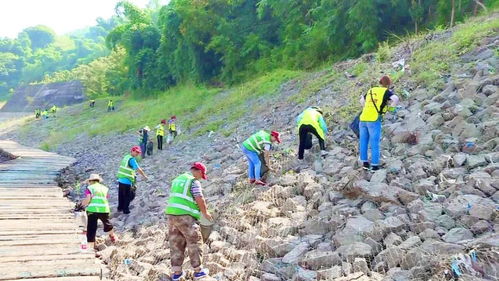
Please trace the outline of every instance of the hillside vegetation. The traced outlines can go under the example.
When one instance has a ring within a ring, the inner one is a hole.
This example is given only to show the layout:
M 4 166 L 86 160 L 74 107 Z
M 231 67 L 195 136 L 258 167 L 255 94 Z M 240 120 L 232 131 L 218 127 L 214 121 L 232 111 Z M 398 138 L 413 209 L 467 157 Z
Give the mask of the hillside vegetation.
M 461 0 L 457 1 L 437 0 L 409 1 L 405 0 L 353 1 L 330 0 L 293 1 L 257 0 L 242 1 L 222 0 L 174 0 L 162 7 L 152 0 L 148 8 L 141 9 L 124 0 L 116 5 L 118 24 L 106 38 L 107 47 L 122 53 L 122 60 L 110 62 L 109 67 L 112 73 L 97 70 L 94 74 L 100 76 L 98 84 L 111 86 L 98 86 L 79 70 L 72 74 L 56 74 L 43 81 L 65 81 L 76 77 L 91 89 L 89 95 L 118 95 L 131 92 L 143 96 L 153 96 L 175 85 L 200 84 L 230 87 L 262 76 L 276 69 L 311 70 L 331 63 L 358 56 L 376 50 L 381 42 L 396 42 L 399 36 L 424 33 L 428 30 L 446 26 L 453 26 L 469 17 L 498 7 L 499 0 Z M 117 70 L 121 70 L 123 75 L 119 76 Z

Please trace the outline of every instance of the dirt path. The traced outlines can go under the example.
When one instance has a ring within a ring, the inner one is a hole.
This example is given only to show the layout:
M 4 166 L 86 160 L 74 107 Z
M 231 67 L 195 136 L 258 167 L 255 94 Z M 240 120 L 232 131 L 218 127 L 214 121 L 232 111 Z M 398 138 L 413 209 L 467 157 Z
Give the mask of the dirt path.
M 74 162 L 72 158 L 22 146 L 13 141 L 0 141 L 0 150 L 4 154 L 17 155 L 16 159 L 0 163 L 0 280 L 36 280 L 40 281 L 55 280 L 59 281 L 66 280 L 91 281 L 100 280 L 101 269 L 92 253 L 80 253 L 79 233 L 78 226 L 71 212 L 72 203 L 63 197 L 61 189 L 57 186 L 54 180 L 59 171 Z

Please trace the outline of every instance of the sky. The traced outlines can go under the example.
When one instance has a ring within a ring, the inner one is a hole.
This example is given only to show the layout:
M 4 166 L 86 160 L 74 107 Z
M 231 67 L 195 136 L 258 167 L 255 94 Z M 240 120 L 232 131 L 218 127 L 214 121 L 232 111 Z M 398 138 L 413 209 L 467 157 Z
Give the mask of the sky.
M 4 37 L 15 38 L 20 31 L 27 27 L 38 25 L 46 25 L 55 31 L 58 35 L 62 35 L 72 31 L 96 24 L 96 18 L 100 17 L 107 18 L 111 17 L 114 13 L 114 8 L 118 0 L 0 0 L 0 37 Z M 133 3 L 140 7 L 145 7 L 149 0 L 129 0 Z

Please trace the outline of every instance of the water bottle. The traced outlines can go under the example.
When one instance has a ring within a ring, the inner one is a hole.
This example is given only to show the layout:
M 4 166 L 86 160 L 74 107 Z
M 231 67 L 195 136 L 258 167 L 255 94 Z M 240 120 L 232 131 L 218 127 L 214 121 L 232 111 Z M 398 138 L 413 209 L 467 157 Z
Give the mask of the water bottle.
M 84 253 L 88 252 L 88 245 L 86 236 L 86 232 L 84 232 L 83 235 L 80 235 L 80 252 Z

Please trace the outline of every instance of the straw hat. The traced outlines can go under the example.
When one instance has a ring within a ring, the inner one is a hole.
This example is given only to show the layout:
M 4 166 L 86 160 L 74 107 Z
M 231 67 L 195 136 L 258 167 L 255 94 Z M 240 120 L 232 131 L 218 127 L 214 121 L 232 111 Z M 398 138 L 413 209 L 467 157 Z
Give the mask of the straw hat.
M 99 174 L 91 174 L 89 178 L 88 177 L 87 181 L 97 181 L 102 182 L 103 180 Z
M 145 126 L 143 129 L 147 131 L 150 131 L 150 127 L 149 126 Z

